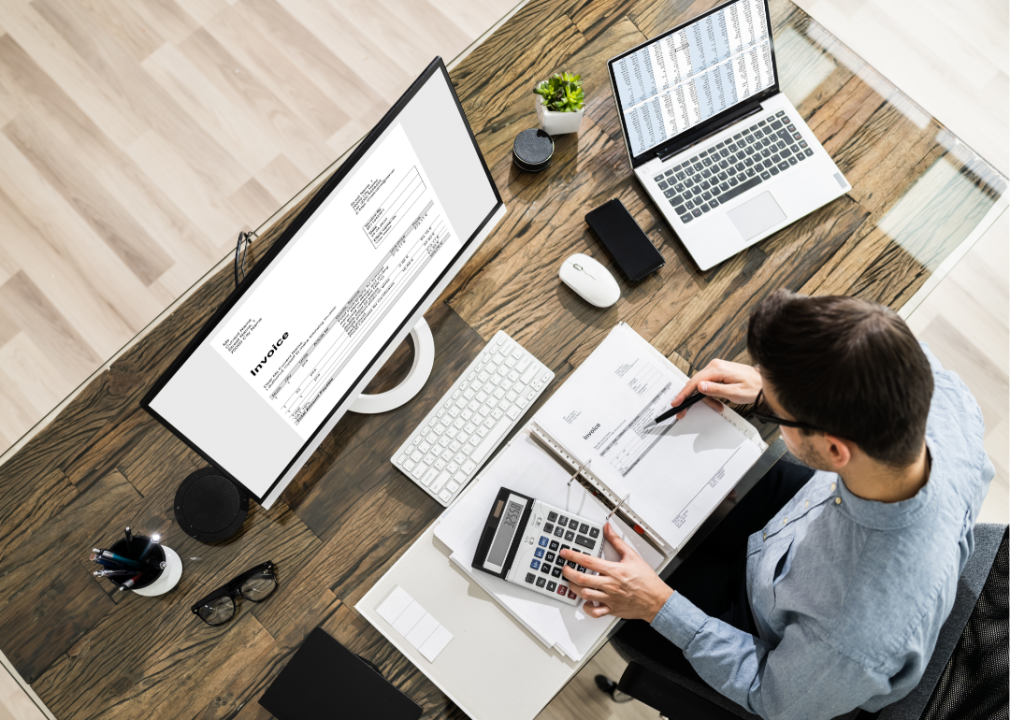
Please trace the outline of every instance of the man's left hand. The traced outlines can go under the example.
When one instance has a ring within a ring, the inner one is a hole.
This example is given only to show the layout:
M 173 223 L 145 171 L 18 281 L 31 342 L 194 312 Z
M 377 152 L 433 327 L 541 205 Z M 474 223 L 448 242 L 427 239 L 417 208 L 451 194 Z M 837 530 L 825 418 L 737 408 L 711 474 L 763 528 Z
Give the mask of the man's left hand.
M 565 566 L 563 573 L 572 591 L 587 601 L 583 607 L 585 613 L 593 617 L 601 617 L 609 614 L 626 619 L 643 619 L 650 623 L 669 598 L 673 591 L 642 558 L 637 552 L 619 537 L 608 523 L 604 527 L 604 537 L 617 551 L 621 558 L 618 563 L 566 550 L 562 551 L 561 556 L 600 574 L 590 575 Z

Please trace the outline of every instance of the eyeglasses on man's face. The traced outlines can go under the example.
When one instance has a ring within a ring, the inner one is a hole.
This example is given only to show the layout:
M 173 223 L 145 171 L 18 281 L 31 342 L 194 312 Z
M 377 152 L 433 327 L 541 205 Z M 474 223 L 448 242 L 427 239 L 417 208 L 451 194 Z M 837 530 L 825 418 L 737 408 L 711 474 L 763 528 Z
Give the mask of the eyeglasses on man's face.
M 810 430 L 816 432 L 825 432 L 822 430 L 812 425 L 799 421 L 784 419 L 772 413 L 763 413 L 758 410 L 762 403 L 763 399 L 763 389 L 760 390 L 751 410 L 752 416 L 763 422 L 775 424 L 786 427 Z

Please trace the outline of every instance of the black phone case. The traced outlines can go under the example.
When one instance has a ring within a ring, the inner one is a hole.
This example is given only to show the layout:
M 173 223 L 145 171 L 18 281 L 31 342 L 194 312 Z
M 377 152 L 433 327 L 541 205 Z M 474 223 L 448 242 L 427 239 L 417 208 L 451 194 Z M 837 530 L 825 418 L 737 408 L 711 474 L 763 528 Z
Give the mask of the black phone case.
M 585 219 L 590 228 L 606 249 L 611 258 L 630 282 L 638 282 L 665 265 L 664 258 L 641 229 L 620 200 L 615 198 L 586 214 Z

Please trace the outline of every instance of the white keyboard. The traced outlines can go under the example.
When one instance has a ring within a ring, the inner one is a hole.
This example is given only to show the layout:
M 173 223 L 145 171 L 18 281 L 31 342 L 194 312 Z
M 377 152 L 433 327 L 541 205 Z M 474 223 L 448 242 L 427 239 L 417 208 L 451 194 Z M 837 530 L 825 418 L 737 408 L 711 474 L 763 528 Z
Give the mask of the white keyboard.
M 554 377 L 554 373 L 503 332 L 499 331 L 445 394 L 392 457 L 393 464 L 444 506 L 448 506 L 461 491 L 539 396 Z

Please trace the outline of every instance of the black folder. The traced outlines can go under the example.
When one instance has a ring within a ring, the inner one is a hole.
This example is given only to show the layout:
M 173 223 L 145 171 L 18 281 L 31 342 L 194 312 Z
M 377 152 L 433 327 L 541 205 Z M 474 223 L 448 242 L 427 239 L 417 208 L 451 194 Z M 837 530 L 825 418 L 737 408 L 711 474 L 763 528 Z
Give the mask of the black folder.
M 421 716 L 422 709 L 377 672 L 317 626 L 308 636 L 289 662 L 259 700 L 260 704 L 279 720 L 305 720 L 341 718 L 373 718 L 377 720 L 415 720 Z

